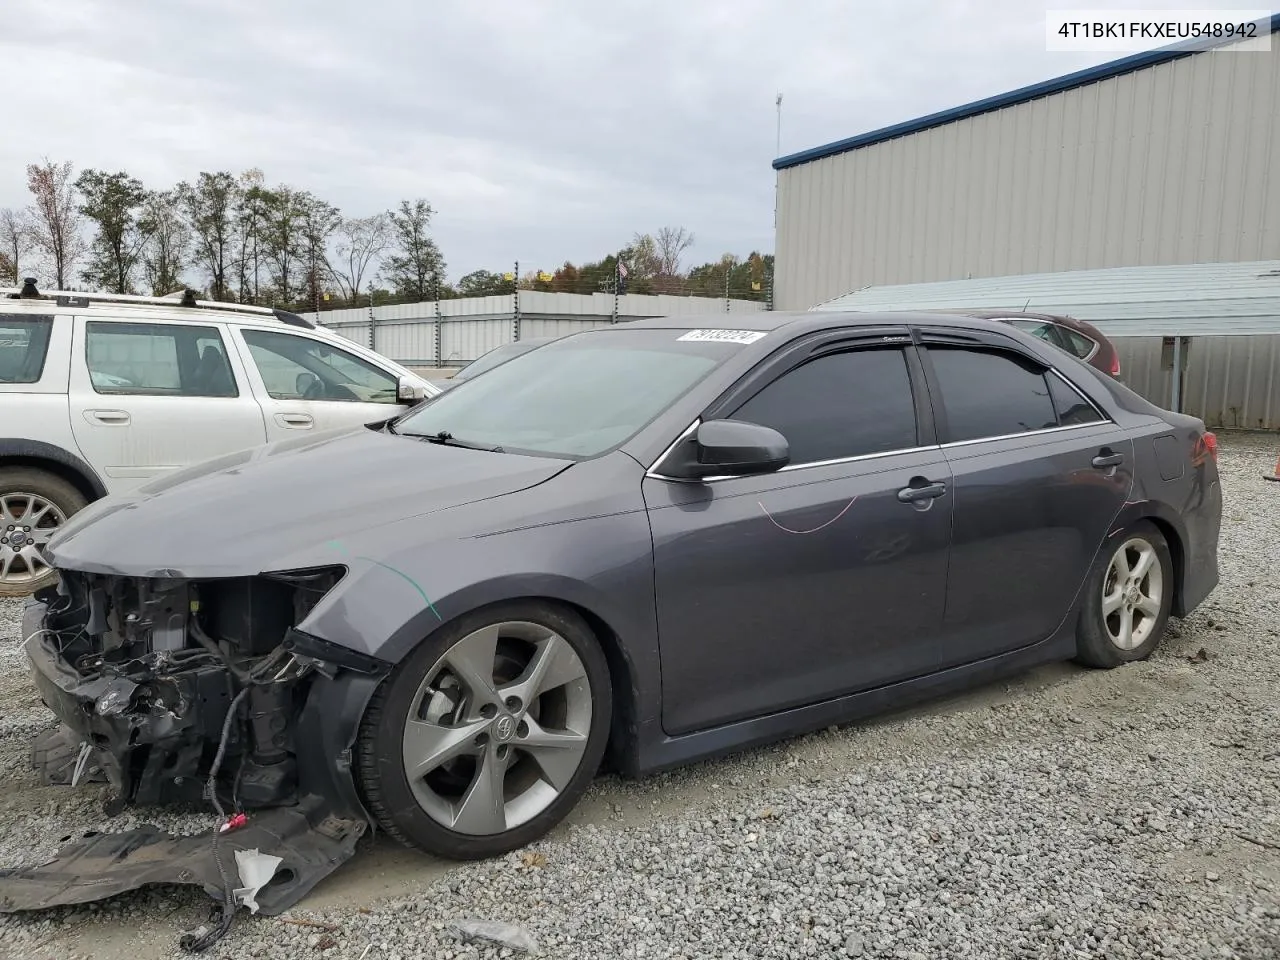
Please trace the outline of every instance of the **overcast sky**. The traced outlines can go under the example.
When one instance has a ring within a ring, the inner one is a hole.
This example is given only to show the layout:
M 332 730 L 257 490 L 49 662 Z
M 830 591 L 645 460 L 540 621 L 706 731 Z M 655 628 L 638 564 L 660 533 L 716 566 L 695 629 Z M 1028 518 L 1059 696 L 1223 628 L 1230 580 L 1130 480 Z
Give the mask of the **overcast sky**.
M 772 250 L 776 93 L 783 92 L 782 153 L 790 153 L 1112 59 L 1119 55 L 1046 53 L 1043 5 L 1025 0 L 860 0 L 717 0 L 593 2 L 582 0 L 1 0 L 0 85 L 8 108 L 0 138 L 0 206 L 26 205 L 24 165 L 47 156 L 85 167 L 128 170 L 151 187 L 167 186 L 204 170 L 262 168 L 269 180 L 311 190 L 354 216 L 385 209 L 402 198 L 427 197 L 436 209 L 435 231 L 453 278 L 479 267 L 502 270 L 518 257 L 523 270 L 597 258 L 624 245 L 633 232 L 683 224 L 698 238 L 688 258 L 700 263 L 727 251 Z M 1119 5 L 1062 2 L 1052 8 Z M 1215 6 L 1167 1 L 1158 6 Z

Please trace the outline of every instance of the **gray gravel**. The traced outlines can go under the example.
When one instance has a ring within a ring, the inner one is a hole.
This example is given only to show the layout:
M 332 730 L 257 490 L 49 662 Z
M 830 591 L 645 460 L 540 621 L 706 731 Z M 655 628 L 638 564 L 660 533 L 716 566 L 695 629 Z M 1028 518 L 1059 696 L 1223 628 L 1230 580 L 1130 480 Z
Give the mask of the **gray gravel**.
M 1260 481 L 1280 447 L 1277 437 L 1224 436 L 1222 585 L 1199 612 L 1172 627 L 1164 647 L 1149 662 L 1103 673 L 1059 665 L 944 703 L 632 783 L 602 778 L 572 822 L 534 850 L 496 861 L 446 867 L 375 843 L 283 921 L 244 916 L 209 957 L 481 958 L 513 953 L 454 940 L 451 924 L 466 918 L 520 923 L 550 957 L 633 957 L 1116 958 L 1276 960 L 1280 953 L 1280 616 L 1280 486 Z M 47 723 L 15 656 L 17 604 L 0 600 L 0 865 L 36 861 L 72 832 L 130 825 L 100 815 L 101 788 L 41 789 L 26 768 L 26 740 Z M 184 890 L 152 890 L 84 909 L 0 919 L 0 957 L 175 957 L 177 933 L 205 919 L 209 900 Z M 145 811 L 149 819 L 186 831 L 207 830 L 209 818 Z

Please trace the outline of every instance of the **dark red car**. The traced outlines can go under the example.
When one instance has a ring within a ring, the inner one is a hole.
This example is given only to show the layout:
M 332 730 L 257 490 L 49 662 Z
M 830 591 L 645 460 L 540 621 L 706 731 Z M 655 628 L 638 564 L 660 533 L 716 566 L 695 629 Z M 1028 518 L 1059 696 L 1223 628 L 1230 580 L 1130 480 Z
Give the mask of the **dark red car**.
M 1003 310 L 966 310 L 947 311 L 965 315 L 1007 322 L 1068 352 L 1113 377 L 1120 378 L 1121 366 L 1118 354 L 1114 346 L 1099 329 L 1084 321 L 1066 316 Z

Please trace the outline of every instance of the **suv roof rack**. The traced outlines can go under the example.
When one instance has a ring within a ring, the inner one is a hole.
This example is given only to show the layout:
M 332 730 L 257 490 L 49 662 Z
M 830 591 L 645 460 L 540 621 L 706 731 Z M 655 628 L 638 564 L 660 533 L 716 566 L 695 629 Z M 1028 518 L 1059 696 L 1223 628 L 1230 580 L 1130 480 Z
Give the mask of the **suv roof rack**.
M 199 300 L 192 289 L 181 289 L 161 297 L 68 291 L 38 291 L 35 278 L 25 278 L 22 287 L 0 287 L 0 298 L 54 301 L 61 307 L 86 307 L 94 303 L 113 303 L 127 305 L 173 307 L 210 309 L 274 319 L 291 325 L 314 329 L 316 324 L 296 314 L 276 308 L 219 301 Z

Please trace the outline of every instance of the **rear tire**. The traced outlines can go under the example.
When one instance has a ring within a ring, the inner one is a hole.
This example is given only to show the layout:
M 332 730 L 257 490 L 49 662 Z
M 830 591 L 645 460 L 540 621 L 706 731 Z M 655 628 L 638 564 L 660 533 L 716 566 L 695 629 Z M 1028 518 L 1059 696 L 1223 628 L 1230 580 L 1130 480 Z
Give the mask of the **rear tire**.
M 27 595 L 56 582 L 58 574 L 44 559 L 42 548 L 53 532 L 88 502 L 82 493 L 65 479 L 37 468 L 25 467 L 0 467 L 0 597 L 18 597 Z
M 600 767 L 611 727 L 612 697 L 608 664 L 594 634 L 579 615 L 557 605 L 539 601 L 515 601 L 480 610 L 445 626 L 421 645 L 380 684 L 364 714 L 357 743 L 359 785 L 367 805 L 385 832 L 406 844 L 447 859 L 468 860 L 498 856 L 540 839 L 560 822 L 580 799 Z
M 1149 657 L 1161 642 L 1170 614 L 1175 583 L 1169 547 L 1162 533 L 1151 523 L 1142 521 L 1109 539 L 1099 554 L 1085 584 L 1085 597 L 1077 628 L 1077 661 L 1090 667 L 1108 669 Z

